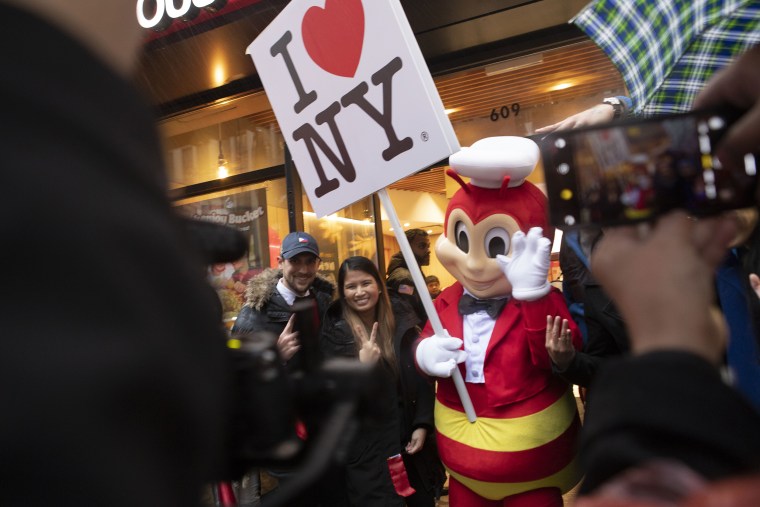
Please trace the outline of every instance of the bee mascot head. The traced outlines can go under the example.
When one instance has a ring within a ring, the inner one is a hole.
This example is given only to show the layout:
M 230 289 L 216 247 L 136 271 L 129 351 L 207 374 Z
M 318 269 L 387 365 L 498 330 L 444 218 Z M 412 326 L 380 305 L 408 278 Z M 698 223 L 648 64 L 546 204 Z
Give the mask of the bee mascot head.
M 436 244 L 437 257 L 448 271 L 474 296 L 482 299 L 510 295 L 512 288 L 496 259 L 496 255 L 511 255 L 511 239 L 516 231 L 527 233 L 531 227 L 541 227 L 544 235 L 551 240 L 555 231 L 548 225 L 546 197 L 537 187 L 524 179 L 534 170 L 539 158 L 539 147 L 530 139 L 519 137 L 492 137 L 480 140 L 450 157 L 448 174 L 462 186 L 451 199 L 447 208 L 444 229 Z M 470 182 L 466 184 L 461 177 L 470 177 Z

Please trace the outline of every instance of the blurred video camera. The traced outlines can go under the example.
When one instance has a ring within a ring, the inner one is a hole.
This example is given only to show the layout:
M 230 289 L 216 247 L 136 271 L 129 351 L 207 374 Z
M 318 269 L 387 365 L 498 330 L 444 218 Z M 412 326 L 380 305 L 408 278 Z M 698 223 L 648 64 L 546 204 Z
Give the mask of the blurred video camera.
M 238 478 L 252 466 L 287 468 L 292 476 L 286 488 L 278 488 L 267 500 L 267 505 L 287 505 L 288 501 L 317 481 L 333 462 L 342 463 L 361 416 L 357 410 L 370 387 L 370 368 L 357 361 L 346 359 L 333 359 L 322 361 L 317 347 L 316 302 L 312 300 L 295 303 L 296 325 L 301 343 L 300 364 L 294 369 L 283 366 L 276 345 L 277 335 L 265 331 L 232 336 L 230 351 L 234 370 L 233 409 L 228 445 L 230 478 Z M 306 439 L 296 430 L 300 426 L 306 430 Z

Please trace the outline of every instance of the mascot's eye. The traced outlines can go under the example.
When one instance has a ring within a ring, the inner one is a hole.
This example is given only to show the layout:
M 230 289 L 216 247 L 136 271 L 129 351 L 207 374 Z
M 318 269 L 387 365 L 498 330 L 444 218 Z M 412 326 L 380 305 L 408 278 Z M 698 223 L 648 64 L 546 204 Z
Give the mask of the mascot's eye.
M 469 234 L 466 227 L 465 223 L 460 221 L 456 224 L 455 228 L 455 232 L 456 244 L 459 249 L 468 254 L 470 248 L 469 241 Z
M 489 258 L 494 258 L 498 255 L 505 255 L 508 253 L 510 246 L 510 235 L 508 231 L 501 227 L 497 227 L 488 231 L 485 237 L 485 250 Z

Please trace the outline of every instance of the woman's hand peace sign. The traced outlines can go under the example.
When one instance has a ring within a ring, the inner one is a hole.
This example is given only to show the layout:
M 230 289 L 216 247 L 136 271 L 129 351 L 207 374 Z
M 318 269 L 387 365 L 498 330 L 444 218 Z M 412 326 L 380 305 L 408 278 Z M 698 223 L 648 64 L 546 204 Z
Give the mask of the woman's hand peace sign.
M 360 344 L 359 357 L 360 362 L 370 364 L 375 364 L 381 355 L 380 349 L 376 342 L 376 336 L 379 323 L 375 322 L 372 327 L 371 334 L 368 339 L 364 326 L 359 324 L 355 326 L 355 331 L 356 335 L 359 339 Z

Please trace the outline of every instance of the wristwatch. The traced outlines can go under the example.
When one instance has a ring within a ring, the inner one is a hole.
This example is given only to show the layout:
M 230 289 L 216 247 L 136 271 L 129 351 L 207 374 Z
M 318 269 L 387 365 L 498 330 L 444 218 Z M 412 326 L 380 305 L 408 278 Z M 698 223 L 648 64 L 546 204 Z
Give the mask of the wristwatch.
M 625 106 L 623 102 L 617 97 L 607 97 L 602 100 L 602 103 L 611 105 L 613 108 L 613 119 L 618 119 L 624 115 L 625 111 Z

